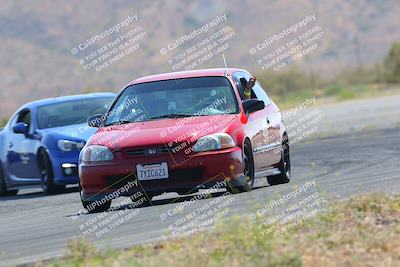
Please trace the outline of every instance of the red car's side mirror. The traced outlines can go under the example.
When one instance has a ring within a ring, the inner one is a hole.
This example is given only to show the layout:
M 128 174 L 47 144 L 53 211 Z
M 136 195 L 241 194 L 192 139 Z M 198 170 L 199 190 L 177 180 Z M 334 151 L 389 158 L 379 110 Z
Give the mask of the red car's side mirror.
M 261 110 L 265 108 L 265 105 L 263 101 L 256 99 L 250 99 L 242 101 L 243 107 L 246 114 L 248 114 L 256 111 Z

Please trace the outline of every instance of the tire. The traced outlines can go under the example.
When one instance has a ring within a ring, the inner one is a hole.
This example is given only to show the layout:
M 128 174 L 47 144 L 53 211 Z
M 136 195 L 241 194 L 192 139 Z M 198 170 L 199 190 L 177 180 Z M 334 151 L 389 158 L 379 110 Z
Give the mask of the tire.
M 18 191 L 19 190 L 7 190 L 6 184 L 4 178 L 3 170 L 0 167 L 0 196 L 13 196 L 17 195 Z
M 41 150 L 39 154 L 39 164 L 41 175 L 41 186 L 44 192 L 49 195 L 53 194 L 60 193 L 65 189 L 65 186 L 59 185 L 54 185 L 53 181 L 54 177 L 52 166 L 50 159 L 47 153 L 43 150 Z
M 244 146 L 243 158 L 244 168 L 244 175 L 246 178 L 246 182 L 245 184 L 240 186 L 236 186 L 230 183 L 227 184 L 227 191 L 233 194 L 252 191 L 251 190 L 253 189 L 255 177 L 254 164 L 253 156 L 251 146 L 247 141 Z
M 281 159 L 277 166 L 280 171 L 280 174 L 272 176 L 268 176 L 267 179 L 268 183 L 272 186 L 272 185 L 276 185 L 288 183 L 290 182 L 291 174 L 290 153 L 289 144 L 287 136 L 285 135 L 283 139 L 282 146 L 281 155 Z
M 79 187 L 79 192 L 82 205 L 88 212 L 89 213 L 93 213 L 104 212 L 108 210 L 111 206 L 112 201 L 111 200 L 107 201 L 103 204 L 99 205 L 98 204 L 94 205 L 95 201 L 86 201 L 82 200 L 82 189 L 80 183 L 80 181 L 78 185 Z

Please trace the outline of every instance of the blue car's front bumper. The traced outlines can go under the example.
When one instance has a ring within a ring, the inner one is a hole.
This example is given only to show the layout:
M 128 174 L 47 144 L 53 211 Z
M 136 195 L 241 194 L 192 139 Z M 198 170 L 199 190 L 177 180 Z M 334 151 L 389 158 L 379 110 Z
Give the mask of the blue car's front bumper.
M 53 180 L 55 184 L 65 185 L 70 184 L 76 184 L 79 182 L 78 169 L 79 151 L 63 152 L 57 151 L 51 155 L 52 164 L 54 175 L 54 180 Z

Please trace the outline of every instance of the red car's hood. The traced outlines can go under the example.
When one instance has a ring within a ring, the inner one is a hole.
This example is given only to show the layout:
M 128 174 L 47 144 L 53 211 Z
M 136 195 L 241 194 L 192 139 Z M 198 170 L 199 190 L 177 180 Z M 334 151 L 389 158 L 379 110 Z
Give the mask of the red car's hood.
M 93 136 L 89 142 L 91 144 L 99 144 L 107 146 L 111 148 L 137 147 L 144 146 L 165 144 L 180 143 L 190 140 L 196 140 L 202 136 L 214 133 L 225 132 L 226 128 L 241 116 L 238 114 L 221 115 L 172 119 L 166 119 L 111 126 L 102 128 Z

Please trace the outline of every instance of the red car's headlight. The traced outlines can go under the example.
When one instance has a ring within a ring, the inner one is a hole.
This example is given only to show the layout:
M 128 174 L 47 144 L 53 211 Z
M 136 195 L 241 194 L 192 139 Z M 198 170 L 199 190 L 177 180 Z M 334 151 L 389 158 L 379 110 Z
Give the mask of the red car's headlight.
M 82 150 L 81 155 L 81 160 L 85 162 L 91 162 L 108 161 L 113 160 L 114 156 L 111 150 L 105 146 L 97 145 L 89 145 Z
M 196 143 L 193 147 L 193 151 L 196 152 L 208 151 L 221 149 L 233 147 L 235 146 L 235 142 L 234 141 L 230 135 L 225 133 L 215 133 L 217 134 L 213 134 L 202 137 L 198 139 Z

